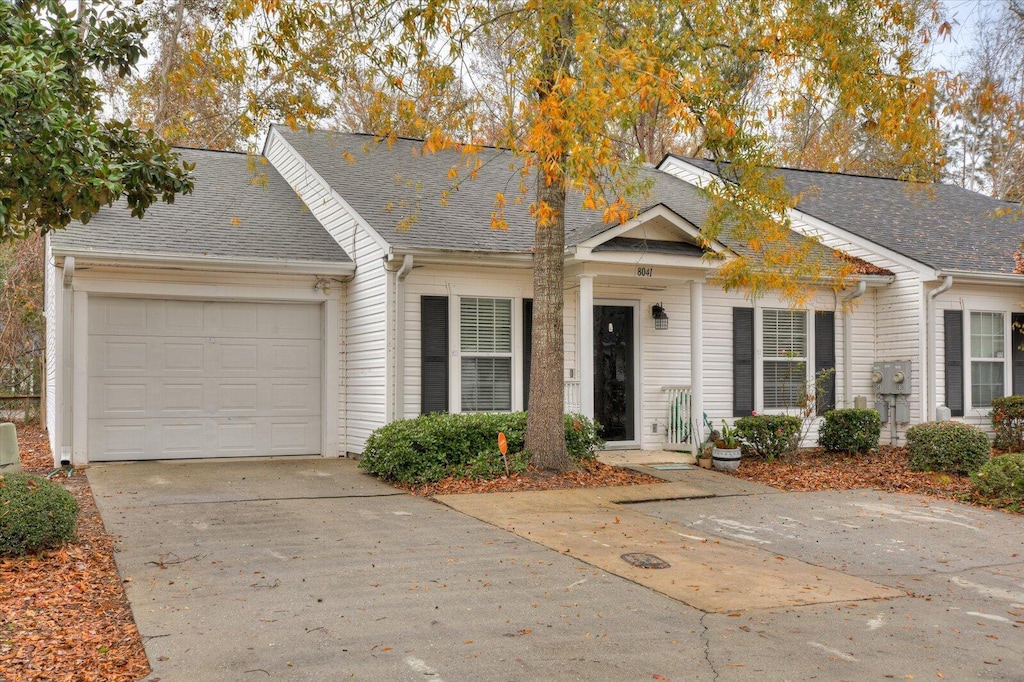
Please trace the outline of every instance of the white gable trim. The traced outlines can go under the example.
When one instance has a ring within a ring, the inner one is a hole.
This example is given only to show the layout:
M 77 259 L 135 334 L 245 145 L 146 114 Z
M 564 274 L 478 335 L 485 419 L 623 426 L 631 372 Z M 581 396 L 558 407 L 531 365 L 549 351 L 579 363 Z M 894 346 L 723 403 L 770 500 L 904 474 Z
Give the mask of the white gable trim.
M 595 248 L 613 239 L 631 231 L 656 218 L 662 218 L 675 227 L 694 245 L 700 246 L 704 239 L 699 229 L 673 211 L 662 204 L 658 204 L 626 222 L 611 228 L 571 248 L 578 258 L 589 258 Z M 732 253 L 722 243 L 716 240 L 710 240 L 707 245 L 716 253 Z
M 849 231 L 798 209 L 792 207 L 789 211 L 793 229 L 807 236 L 820 237 L 819 232 L 825 232 L 834 237 L 845 240 L 878 256 L 886 258 L 913 271 L 926 280 L 937 279 L 936 270 L 930 266 Z M 715 182 L 722 180 L 719 176 L 672 155 L 667 155 L 659 165 L 658 169 L 701 188 L 705 188 Z
M 828 222 L 796 209 L 789 209 L 793 229 L 808 236 L 818 237 L 820 232 L 824 232 L 871 252 L 875 255 L 886 258 L 915 272 L 924 280 L 932 280 L 938 277 L 937 271 L 932 267 L 892 250 L 864 237 L 855 234 Z
M 305 174 L 313 179 L 328 191 L 330 195 L 354 220 L 387 255 L 390 261 L 392 254 L 392 247 L 386 239 L 374 228 L 310 165 L 310 163 L 272 126 L 263 147 L 263 156 L 273 163 L 270 153 L 272 144 L 278 143 L 288 150 L 290 154 L 302 164 Z

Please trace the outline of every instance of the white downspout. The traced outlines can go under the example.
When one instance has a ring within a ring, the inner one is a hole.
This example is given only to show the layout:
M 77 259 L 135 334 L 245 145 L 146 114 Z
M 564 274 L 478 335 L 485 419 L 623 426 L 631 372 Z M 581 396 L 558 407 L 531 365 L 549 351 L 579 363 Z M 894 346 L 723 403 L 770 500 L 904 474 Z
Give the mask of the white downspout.
M 394 392 L 393 396 L 391 421 L 404 418 L 404 391 L 405 315 L 404 282 L 413 268 L 414 259 L 411 254 L 406 254 L 403 259 L 402 265 L 395 275 L 395 331 L 396 335 Z
M 928 293 L 926 304 L 926 333 L 925 346 L 927 367 L 926 372 L 926 399 L 927 403 L 925 415 L 927 421 L 934 421 L 936 417 L 937 403 L 937 390 L 935 378 L 936 374 L 935 365 L 937 358 L 936 341 L 935 300 L 938 296 L 947 291 L 953 286 L 953 275 L 945 275 L 940 286 Z
M 73 312 L 73 296 L 72 286 L 75 270 L 75 257 L 67 256 L 64 261 L 63 272 L 62 310 L 59 316 L 62 321 L 61 330 L 61 347 L 62 352 L 61 365 L 63 369 L 62 385 L 60 393 L 62 398 L 61 413 L 62 429 L 61 427 L 60 465 L 68 465 L 72 462 L 73 442 L 73 343 L 74 335 Z
M 842 298 L 843 319 L 843 407 L 848 408 L 853 407 L 852 348 L 852 307 L 851 303 L 862 296 L 866 290 L 866 282 L 861 280 L 853 292 Z

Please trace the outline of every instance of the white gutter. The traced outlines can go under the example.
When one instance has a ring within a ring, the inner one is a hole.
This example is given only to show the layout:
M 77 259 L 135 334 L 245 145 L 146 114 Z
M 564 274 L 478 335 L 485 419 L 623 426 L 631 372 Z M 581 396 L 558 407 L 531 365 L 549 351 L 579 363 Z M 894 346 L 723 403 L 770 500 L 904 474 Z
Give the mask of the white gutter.
M 395 301 L 395 337 L 396 341 L 395 348 L 395 376 L 392 383 L 393 389 L 392 410 L 391 421 L 401 419 L 404 415 L 404 379 L 405 325 L 405 304 L 403 283 L 413 269 L 414 259 L 413 254 L 405 254 L 400 269 L 396 272 L 394 289 Z
M 944 270 L 936 272 L 938 278 L 956 277 L 959 284 L 974 282 L 989 284 L 1000 284 L 1012 286 L 1019 286 L 1024 285 L 1024 274 L 981 273 L 951 270 Z
M 68 465 L 72 462 L 73 442 L 73 333 L 74 329 L 73 318 L 73 300 L 74 294 L 72 287 L 76 263 L 74 256 L 68 256 L 64 258 L 63 269 L 62 310 L 58 317 L 61 321 L 61 364 L 62 368 L 61 415 L 62 425 L 59 457 L 61 465 Z
M 866 292 L 867 282 L 862 279 L 857 285 L 856 289 L 842 299 L 843 309 L 843 357 L 843 407 L 848 408 L 853 406 L 852 354 L 852 302 L 860 297 Z
M 950 289 L 953 284 L 953 275 L 945 274 L 941 285 L 928 293 L 925 306 L 926 320 L 926 330 L 925 349 L 927 369 L 926 374 L 926 403 L 925 415 L 927 421 L 934 421 L 936 417 L 937 403 L 937 390 L 935 378 L 936 373 L 935 366 L 937 360 L 936 339 L 935 300 L 938 296 Z
M 351 262 L 315 262 L 296 260 L 255 259 L 223 256 L 182 255 L 178 254 L 63 249 L 52 252 L 55 258 L 63 257 L 67 260 L 77 258 L 80 262 L 97 265 L 126 266 L 183 269 L 203 269 L 225 271 L 271 273 L 306 275 L 331 275 L 348 276 L 355 273 L 355 265 Z

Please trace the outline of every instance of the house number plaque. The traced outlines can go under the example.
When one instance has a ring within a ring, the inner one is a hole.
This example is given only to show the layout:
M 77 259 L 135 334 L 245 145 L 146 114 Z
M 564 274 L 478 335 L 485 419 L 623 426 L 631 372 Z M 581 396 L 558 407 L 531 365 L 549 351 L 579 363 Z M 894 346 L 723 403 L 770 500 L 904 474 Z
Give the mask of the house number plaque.
M 648 278 L 653 277 L 654 273 L 653 267 L 645 267 L 641 266 L 637 268 L 636 277 L 646 277 Z

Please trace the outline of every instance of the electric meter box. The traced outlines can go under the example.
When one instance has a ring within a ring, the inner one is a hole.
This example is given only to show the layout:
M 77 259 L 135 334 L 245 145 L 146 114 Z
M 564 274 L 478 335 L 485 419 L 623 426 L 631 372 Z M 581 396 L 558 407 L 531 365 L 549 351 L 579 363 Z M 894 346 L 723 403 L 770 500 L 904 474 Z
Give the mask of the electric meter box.
M 912 364 L 910 360 L 889 361 L 875 362 L 872 369 L 872 381 L 875 394 L 884 395 L 909 395 L 911 391 L 911 372 Z

